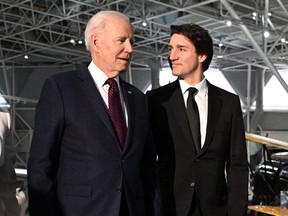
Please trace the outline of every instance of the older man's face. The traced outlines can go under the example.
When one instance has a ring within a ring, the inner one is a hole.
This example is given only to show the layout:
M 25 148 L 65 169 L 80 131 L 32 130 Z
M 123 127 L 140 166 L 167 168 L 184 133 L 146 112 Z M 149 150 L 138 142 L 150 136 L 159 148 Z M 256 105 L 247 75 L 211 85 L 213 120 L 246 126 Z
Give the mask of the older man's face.
M 102 30 L 98 41 L 98 45 L 96 59 L 95 64 L 102 70 L 110 77 L 114 77 L 127 68 L 131 59 L 132 51 L 133 38 L 134 36 L 133 29 L 130 23 L 127 21 L 115 18 L 111 18 L 106 24 L 103 31 Z

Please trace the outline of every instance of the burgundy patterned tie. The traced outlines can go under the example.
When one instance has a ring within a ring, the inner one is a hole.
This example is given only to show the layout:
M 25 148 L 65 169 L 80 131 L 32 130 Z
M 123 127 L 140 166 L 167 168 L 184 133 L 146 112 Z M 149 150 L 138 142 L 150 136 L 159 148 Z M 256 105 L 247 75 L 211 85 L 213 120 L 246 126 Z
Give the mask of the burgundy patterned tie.
M 125 140 L 127 129 L 124 115 L 120 99 L 120 96 L 117 84 L 114 78 L 109 78 L 108 77 L 107 82 L 109 84 L 108 97 L 109 114 L 114 126 L 115 130 L 117 134 L 118 138 L 121 148 L 123 148 Z

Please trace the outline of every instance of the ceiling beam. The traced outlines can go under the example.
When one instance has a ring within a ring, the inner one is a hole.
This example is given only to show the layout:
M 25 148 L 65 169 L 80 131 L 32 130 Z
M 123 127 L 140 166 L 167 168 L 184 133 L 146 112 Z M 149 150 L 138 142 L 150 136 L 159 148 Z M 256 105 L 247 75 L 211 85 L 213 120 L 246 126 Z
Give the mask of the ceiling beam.
M 272 63 L 265 54 L 252 35 L 249 30 L 246 26 L 242 24 L 240 17 L 238 15 L 227 0 L 220 0 L 221 2 L 229 12 L 234 19 L 239 21 L 239 24 L 242 30 L 249 39 L 252 45 L 255 49 L 259 56 L 263 58 L 264 63 L 268 66 L 271 71 L 275 76 L 286 91 L 288 94 L 288 86 L 287 84 L 281 76 L 274 65 Z

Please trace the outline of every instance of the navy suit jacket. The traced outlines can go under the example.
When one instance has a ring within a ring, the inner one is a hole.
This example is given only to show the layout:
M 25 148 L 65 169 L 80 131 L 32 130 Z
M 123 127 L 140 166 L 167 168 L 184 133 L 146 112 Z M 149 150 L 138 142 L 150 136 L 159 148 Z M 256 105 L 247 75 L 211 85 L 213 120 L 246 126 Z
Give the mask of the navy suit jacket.
M 45 81 L 36 111 L 34 133 L 31 146 L 28 167 L 28 177 L 29 207 L 31 216 L 59 216 L 117 216 L 120 208 L 121 191 L 125 190 L 129 210 L 131 216 L 153 215 L 153 201 L 155 181 L 155 153 L 151 137 L 146 107 L 146 97 L 141 91 L 120 79 L 120 84 L 127 109 L 129 122 L 125 145 L 123 151 L 119 146 L 118 141 L 105 104 L 87 68 L 80 70 L 53 75 Z
M 150 114 L 158 159 L 159 174 L 160 180 L 160 188 L 163 206 L 163 211 L 165 216 L 187 216 L 193 201 L 197 203 L 203 216 L 217 215 L 218 216 L 243 216 L 247 214 L 248 194 L 248 168 L 244 126 L 239 98 L 235 95 L 221 89 L 213 85 L 208 82 L 208 117 L 207 122 L 206 137 L 204 145 L 197 155 L 190 131 L 184 101 L 179 82 L 178 80 L 160 88 L 151 91 L 147 93 Z

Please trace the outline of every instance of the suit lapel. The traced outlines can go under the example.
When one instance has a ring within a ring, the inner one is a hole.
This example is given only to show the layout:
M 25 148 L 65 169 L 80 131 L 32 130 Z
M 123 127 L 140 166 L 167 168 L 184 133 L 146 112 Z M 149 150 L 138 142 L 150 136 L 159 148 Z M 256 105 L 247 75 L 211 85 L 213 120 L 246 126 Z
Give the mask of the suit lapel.
M 179 134 L 177 130 L 181 130 L 188 143 L 192 150 L 196 152 L 194 143 L 189 127 L 188 119 L 187 118 L 186 110 L 179 82 L 177 79 L 175 82 L 171 83 L 171 89 L 170 87 L 171 93 L 171 98 L 167 103 L 167 110 L 171 109 L 172 113 L 175 117 L 175 122 L 180 126 L 174 128 L 176 129 L 172 131 L 177 134 L 175 134 L 176 137 L 178 133 Z
M 200 152 L 200 153 L 205 151 L 207 149 L 211 142 L 217 123 L 219 119 L 219 114 L 222 108 L 222 101 L 220 97 L 219 98 L 219 93 L 218 89 L 207 81 L 208 87 L 208 117 L 207 124 L 206 137 L 204 145 Z
M 81 80 L 80 85 L 80 87 L 92 105 L 95 111 L 103 122 L 107 128 L 108 130 L 114 138 L 118 144 L 118 140 L 114 131 L 114 129 L 109 116 L 106 106 L 98 89 L 97 88 L 91 75 L 87 68 L 81 68 L 81 69 L 77 71 L 78 75 L 78 76 Z
M 135 112 L 134 99 L 134 95 L 129 89 L 127 84 L 120 78 L 119 77 L 120 84 L 122 91 L 123 99 L 125 103 L 127 112 L 128 122 L 128 128 L 125 141 L 123 152 L 128 148 L 129 140 L 129 136 L 130 138 L 132 133 L 133 135 L 133 128 L 135 117 Z

